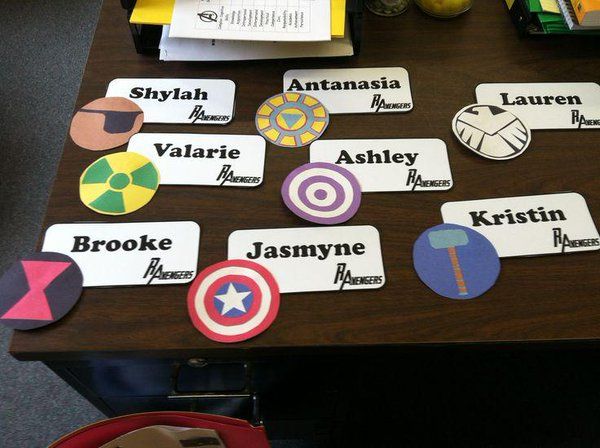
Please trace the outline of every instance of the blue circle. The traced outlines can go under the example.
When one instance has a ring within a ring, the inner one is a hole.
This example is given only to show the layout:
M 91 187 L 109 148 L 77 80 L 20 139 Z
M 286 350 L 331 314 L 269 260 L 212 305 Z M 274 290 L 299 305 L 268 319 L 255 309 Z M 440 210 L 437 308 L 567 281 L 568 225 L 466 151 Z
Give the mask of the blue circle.
M 224 305 L 224 303 L 216 297 L 213 297 L 214 306 L 221 315 L 227 317 L 240 317 L 246 315 L 253 303 L 253 294 L 250 288 L 245 285 L 246 284 L 235 282 L 226 282 L 217 291 L 215 295 L 219 295 L 226 294 L 231 284 L 237 292 L 250 292 L 242 301 L 243 304 L 246 311 L 245 312 L 236 308 L 229 309 L 225 314 L 222 314 Z
M 495 284 L 500 272 L 500 261 L 496 250 L 490 241 L 480 233 L 463 226 L 452 224 L 442 224 L 430 228 L 423 232 L 416 241 L 413 248 L 413 259 L 414 267 L 420 279 L 430 288 L 438 294 L 451 299 L 469 299 L 477 297 L 489 290 Z M 456 273 L 452 263 L 453 258 L 458 261 Z M 464 283 L 460 281 L 461 273 Z

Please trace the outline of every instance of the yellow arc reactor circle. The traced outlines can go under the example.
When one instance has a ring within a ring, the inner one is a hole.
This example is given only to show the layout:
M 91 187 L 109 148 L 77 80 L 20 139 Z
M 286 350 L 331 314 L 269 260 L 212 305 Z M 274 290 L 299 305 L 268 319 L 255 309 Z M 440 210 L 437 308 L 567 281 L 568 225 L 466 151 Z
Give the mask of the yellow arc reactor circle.
M 317 99 L 305 94 L 287 92 L 273 96 L 265 101 L 258 109 L 255 122 L 258 132 L 269 141 L 279 146 L 286 147 L 300 147 L 306 145 L 320 137 L 326 129 L 329 122 L 329 114 L 325 107 Z

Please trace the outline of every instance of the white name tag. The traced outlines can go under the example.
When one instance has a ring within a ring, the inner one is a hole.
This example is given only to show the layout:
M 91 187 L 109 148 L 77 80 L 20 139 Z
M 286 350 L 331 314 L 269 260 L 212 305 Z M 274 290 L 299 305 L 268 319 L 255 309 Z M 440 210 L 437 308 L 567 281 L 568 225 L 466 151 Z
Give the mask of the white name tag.
M 190 134 L 140 133 L 131 137 L 127 150 L 147 156 L 158 167 L 160 174 L 160 183 L 166 185 L 196 185 L 254 187 L 262 184 L 264 168 L 266 142 L 262 137 L 254 135 Z
M 151 123 L 219 124 L 223 125 L 228 123 L 232 120 L 234 112 L 235 82 L 225 79 L 208 79 L 130 78 L 118 78 L 110 82 L 106 96 L 118 96 L 127 98 L 136 103 L 144 111 L 144 122 Z
M 535 255 L 596 250 L 600 248 L 599 235 L 584 198 L 579 193 L 558 193 L 541 195 L 452 202 L 444 203 L 441 209 L 444 222 L 467 226 L 486 236 L 494 245 L 500 257 Z
M 310 162 L 328 162 L 344 167 L 355 175 L 361 186 L 362 192 L 412 191 L 449 190 L 453 184 L 445 142 L 438 139 L 391 139 L 369 140 L 319 140 L 310 145 Z
M 479 84 L 476 89 L 477 103 L 499 106 L 515 114 L 531 129 L 573 129 L 600 128 L 600 84 L 590 83 L 499 83 Z
M 189 221 L 170 222 L 94 223 L 56 224 L 48 228 L 45 234 L 42 250 L 66 254 L 76 261 L 82 271 L 84 279 L 83 286 L 89 287 L 94 286 L 144 285 L 190 283 L 196 275 L 199 248 L 200 228 L 197 223 Z
M 408 71 L 400 67 L 387 67 L 385 68 L 325 69 L 307 70 L 289 70 L 284 75 L 284 91 L 290 91 L 304 93 L 314 97 L 321 101 L 331 114 L 364 113 L 409 112 L 413 107 Z
M 337 227 L 288 228 L 251 230 L 239 230 L 230 234 L 228 245 L 228 259 L 250 259 L 266 267 L 275 276 L 281 292 L 325 291 L 381 288 L 385 282 L 385 278 L 378 230 L 371 226 L 343 226 Z

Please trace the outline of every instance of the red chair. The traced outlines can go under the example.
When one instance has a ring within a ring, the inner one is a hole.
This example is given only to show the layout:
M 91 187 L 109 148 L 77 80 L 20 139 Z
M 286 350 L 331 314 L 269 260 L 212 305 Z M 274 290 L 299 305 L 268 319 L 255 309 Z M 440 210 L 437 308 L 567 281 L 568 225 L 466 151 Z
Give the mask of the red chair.
M 51 444 L 49 448 L 96 448 L 127 433 L 147 426 L 160 425 L 213 429 L 217 432 L 227 448 L 269 448 L 269 443 L 267 439 L 264 427 L 254 427 L 246 421 L 222 416 L 189 412 L 164 411 L 166 412 L 152 412 L 128 415 L 105 420 L 83 427 Z

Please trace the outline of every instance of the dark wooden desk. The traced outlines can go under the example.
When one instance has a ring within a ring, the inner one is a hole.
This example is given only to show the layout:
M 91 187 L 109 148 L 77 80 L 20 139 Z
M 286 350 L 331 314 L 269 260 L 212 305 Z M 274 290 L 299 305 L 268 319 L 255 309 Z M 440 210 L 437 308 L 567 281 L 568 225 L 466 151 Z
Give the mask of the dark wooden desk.
M 482 298 L 466 302 L 449 301 L 434 294 L 420 282 L 412 268 L 411 245 L 423 229 L 441 222 L 440 207 L 444 201 L 574 190 L 584 195 L 596 221 L 600 215 L 600 133 L 595 131 L 536 131 L 529 152 L 513 161 L 498 163 L 480 158 L 459 146 L 449 127 L 455 111 L 474 101 L 475 86 L 482 82 L 599 81 L 600 65 L 599 41 L 591 38 L 557 37 L 519 39 L 502 1 L 478 1 L 469 13 L 455 20 L 439 21 L 422 14 L 414 7 L 403 16 L 387 19 L 365 13 L 363 49 L 360 56 L 345 60 L 332 59 L 227 63 L 164 63 L 135 53 L 124 14 L 117 1 L 111 0 L 104 4 L 77 102 L 77 107 L 105 94 L 108 81 L 118 77 L 173 77 L 228 78 L 237 83 L 236 114 L 232 124 L 222 127 L 144 124 L 143 132 L 182 132 L 255 134 L 254 117 L 258 104 L 281 90 L 283 73 L 290 68 L 324 68 L 402 66 L 409 70 L 415 106 L 409 114 L 334 116 L 324 138 L 441 138 L 447 143 L 455 184 L 450 192 L 410 193 L 383 193 L 364 195 L 360 211 L 349 223 L 374 225 L 380 230 L 387 280 L 382 290 L 284 295 L 278 319 L 266 333 L 241 344 L 225 345 L 209 341 L 190 324 L 185 305 L 187 285 L 172 286 L 86 289 L 79 305 L 62 322 L 42 330 L 15 333 L 9 351 L 20 360 L 44 360 L 108 414 L 132 410 L 170 407 L 167 401 L 151 401 L 135 406 L 133 396 L 157 397 L 167 388 L 135 390 L 134 379 L 146 375 L 140 367 L 164 361 L 170 366 L 192 358 L 225 361 L 277 360 L 316 356 L 329 360 L 339 356 L 391 356 L 409 346 L 512 342 L 597 341 L 600 337 L 600 274 L 597 253 L 503 260 L 499 283 Z M 162 186 L 150 204 L 132 215 L 105 218 L 112 222 L 155 220 L 196 220 L 202 227 L 199 269 L 226 258 L 227 236 L 236 229 L 306 226 L 282 205 L 279 188 L 288 171 L 308 160 L 307 149 L 287 150 L 268 145 L 265 183 L 256 189 Z M 79 203 L 77 184 L 80 172 L 100 154 L 78 148 L 67 138 L 45 220 L 44 229 L 55 223 L 104 219 Z M 170 378 L 169 369 L 155 368 L 159 378 Z M 115 389 L 108 385 L 111 377 L 123 382 Z M 98 387 L 100 376 L 106 384 Z

